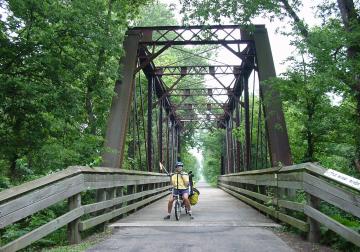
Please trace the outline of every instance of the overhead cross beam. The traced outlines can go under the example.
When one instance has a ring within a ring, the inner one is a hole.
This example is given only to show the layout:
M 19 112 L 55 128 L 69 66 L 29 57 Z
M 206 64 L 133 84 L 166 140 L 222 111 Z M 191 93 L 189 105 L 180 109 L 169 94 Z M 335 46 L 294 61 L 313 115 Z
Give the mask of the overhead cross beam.
M 211 96 L 218 96 L 223 95 L 227 96 L 232 94 L 231 89 L 219 88 L 181 88 L 177 89 L 174 89 L 174 90 L 170 92 L 170 96 Z
M 162 66 L 156 67 L 155 74 L 155 75 L 160 76 L 167 76 L 178 75 L 182 76 L 189 75 L 239 75 L 242 69 L 238 66 L 222 65 L 212 65 L 210 66 Z
M 252 40 L 244 40 L 241 36 L 241 27 L 237 25 L 221 25 L 205 26 L 202 25 L 198 26 L 170 26 L 148 27 L 135 27 L 130 30 L 142 30 L 143 36 L 140 41 L 141 45 L 192 45 L 217 44 L 225 43 L 226 44 L 246 44 Z
M 123 159 L 126 133 L 133 90 L 135 73 L 142 70 L 152 88 L 148 88 L 148 100 L 155 98 L 159 101 L 148 101 L 148 134 L 154 136 L 150 121 L 152 122 L 151 110 L 158 105 L 164 109 L 164 114 L 159 117 L 159 124 L 166 123 L 166 137 L 169 147 L 167 151 L 168 163 L 172 165 L 180 150 L 180 130 L 184 129 L 205 128 L 211 129 L 215 127 L 226 128 L 226 139 L 227 151 L 232 158 L 234 138 L 232 132 L 234 110 L 244 108 L 246 120 L 246 133 L 247 137 L 245 150 L 248 162 L 251 163 L 249 133 L 249 125 L 254 123 L 249 120 L 250 107 L 249 103 L 248 84 L 249 77 L 254 70 L 259 72 L 260 90 L 264 115 L 266 132 L 272 165 L 277 165 L 279 161 L 286 165 L 291 164 L 291 156 L 284 117 L 281 106 L 279 93 L 264 81 L 276 76 L 266 29 L 263 25 L 255 26 L 255 30 L 247 30 L 237 25 L 202 26 L 172 26 L 150 27 L 135 27 L 128 30 L 124 42 L 125 53 L 121 59 L 122 64 L 119 70 L 119 78 L 116 82 L 115 94 L 113 98 L 108 127 L 105 139 L 105 151 L 103 155 L 103 165 L 111 167 L 120 167 Z M 225 48 L 238 58 L 241 63 L 238 67 L 225 64 L 210 66 L 167 66 L 157 67 L 154 62 L 162 53 L 176 45 L 207 45 L 215 44 Z M 222 88 L 176 88 L 183 77 L 189 75 L 211 75 Z M 207 97 L 207 101 L 215 102 L 217 106 L 211 104 L 211 109 L 206 106 L 196 106 L 192 96 L 202 96 Z M 164 80 L 167 75 L 179 76 L 169 85 L 165 85 Z M 228 84 L 226 79 L 220 81 L 220 75 L 229 76 L 234 75 L 233 81 Z M 233 162 L 228 160 L 228 172 L 235 171 Z M 185 104 L 185 100 L 192 103 L 191 108 L 196 107 L 197 111 L 191 111 L 190 106 Z M 206 110 L 208 114 L 195 116 L 190 114 L 197 112 L 202 113 Z M 244 102 L 239 102 L 239 98 L 245 96 Z M 148 144 L 146 148 L 153 148 L 154 144 Z M 147 150 L 150 155 L 154 150 Z M 148 142 L 154 141 L 150 136 Z M 152 97 L 149 92 L 155 92 Z M 220 115 L 219 109 L 223 109 Z M 156 146 L 162 146 L 158 142 Z

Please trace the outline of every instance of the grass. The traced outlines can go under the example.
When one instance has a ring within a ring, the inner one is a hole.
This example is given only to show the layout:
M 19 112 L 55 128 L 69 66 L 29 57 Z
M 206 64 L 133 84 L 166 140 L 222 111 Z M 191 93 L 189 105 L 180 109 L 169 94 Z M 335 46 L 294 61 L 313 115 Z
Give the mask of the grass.
M 98 243 L 100 243 L 111 235 L 111 231 L 112 230 L 108 229 L 106 231 L 102 233 L 98 233 L 90 236 L 85 239 L 80 243 L 75 245 L 70 245 L 62 246 L 51 248 L 43 249 L 42 252 L 82 252 Z

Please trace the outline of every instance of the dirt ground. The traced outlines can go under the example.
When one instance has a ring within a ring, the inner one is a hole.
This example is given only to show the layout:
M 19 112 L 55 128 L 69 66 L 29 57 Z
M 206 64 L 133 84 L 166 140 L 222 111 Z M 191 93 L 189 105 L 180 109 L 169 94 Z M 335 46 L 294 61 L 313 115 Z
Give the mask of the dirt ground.
M 297 252 L 339 252 L 339 251 L 329 247 L 309 242 L 300 236 L 300 235 L 288 232 L 281 229 L 272 229 L 273 232 L 280 238 Z

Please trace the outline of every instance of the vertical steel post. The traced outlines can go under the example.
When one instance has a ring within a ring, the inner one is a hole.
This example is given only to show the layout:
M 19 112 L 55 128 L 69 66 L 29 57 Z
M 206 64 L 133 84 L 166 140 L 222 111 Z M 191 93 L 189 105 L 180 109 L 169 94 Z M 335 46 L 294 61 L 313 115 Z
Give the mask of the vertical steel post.
M 245 170 L 250 170 L 251 154 L 251 147 L 250 128 L 250 111 L 249 96 L 248 79 L 244 78 L 243 80 L 244 88 L 244 102 L 245 122 Z
M 236 143 L 236 172 L 240 172 L 241 170 L 240 166 L 241 164 L 241 144 L 239 140 L 237 138 Z M 239 106 L 239 102 L 237 102 L 236 105 L 236 112 L 235 110 L 236 116 L 236 127 L 239 128 L 240 126 L 240 115 Z
M 220 164 L 221 168 L 220 166 L 221 175 L 224 175 L 225 174 L 224 163 L 224 157 L 222 154 L 221 156 Z
M 170 121 L 170 125 L 169 136 L 170 140 L 169 147 L 169 154 L 170 158 L 169 160 L 170 164 L 169 165 L 171 174 L 174 170 L 173 168 L 174 166 L 174 139 L 173 135 L 174 131 L 174 126 L 172 121 Z
M 123 44 L 124 50 L 126 52 L 120 61 L 119 75 L 122 79 L 117 80 L 115 86 L 115 96 L 113 97 L 108 121 L 104 147 L 105 151 L 102 155 L 102 166 L 119 168 L 122 164 L 124 152 L 126 133 L 133 94 L 134 78 L 137 57 L 137 53 L 139 38 L 139 32 L 135 31 L 128 31 Z
M 152 76 L 149 80 L 148 78 L 148 87 L 147 92 L 148 90 L 147 97 L 148 106 L 147 120 L 147 151 L 148 155 L 147 156 L 148 158 L 147 163 L 148 167 L 148 171 L 151 172 L 152 170 L 152 150 L 153 146 L 152 141 L 152 96 L 153 78 Z
M 180 132 L 181 134 L 180 127 L 177 127 L 177 160 L 180 160 L 181 154 L 181 137 Z
M 159 161 L 163 163 L 163 121 L 163 109 L 162 104 L 160 104 L 159 109 L 159 122 L 158 120 L 159 126 L 159 134 L 158 138 L 159 154 Z
M 177 130 L 176 126 L 174 126 L 173 141 L 173 159 L 174 161 L 173 160 L 174 164 L 177 160 Z
M 229 156 L 229 173 L 233 173 L 234 171 L 234 161 L 233 148 L 233 144 L 232 127 L 232 118 L 230 117 L 228 121 L 228 134 Z
M 277 166 L 280 161 L 284 165 L 291 165 L 292 161 L 290 147 L 282 105 L 279 92 L 273 88 L 271 84 L 265 82 L 273 77 L 276 77 L 276 74 L 272 56 L 270 44 L 267 32 L 265 26 L 257 26 L 254 33 L 254 37 L 257 61 L 259 75 L 260 91 L 261 97 L 263 104 L 265 118 L 271 162 L 272 166 Z
M 170 167 L 170 136 L 169 123 L 169 119 L 167 119 L 166 122 L 166 163 L 169 170 L 171 170 Z
M 232 173 L 233 171 L 233 159 L 232 150 L 233 152 L 232 143 L 231 124 L 231 118 L 229 118 L 226 122 L 226 146 L 227 164 L 227 173 Z

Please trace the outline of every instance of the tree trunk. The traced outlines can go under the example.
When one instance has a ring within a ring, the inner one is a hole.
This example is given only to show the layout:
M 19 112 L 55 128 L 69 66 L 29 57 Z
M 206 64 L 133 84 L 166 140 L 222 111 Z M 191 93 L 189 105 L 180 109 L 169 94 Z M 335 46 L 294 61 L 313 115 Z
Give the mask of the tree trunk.
M 10 166 L 9 177 L 10 177 L 12 181 L 16 181 L 19 180 L 18 174 L 16 166 L 16 162 L 18 158 L 18 154 L 16 153 L 10 158 L 9 162 L 10 160 Z
M 282 6 L 288 14 L 294 21 L 295 26 L 299 31 L 304 38 L 308 38 L 309 34 L 308 30 L 303 22 L 296 13 L 287 0 L 280 0 L 280 2 L 284 5 Z
M 308 102 L 307 107 L 307 122 L 306 129 L 307 147 L 307 151 L 305 156 L 304 159 L 305 162 L 310 162 L 314 161 L 314 147 L 315 147 L 313 130 L 312 127 L 313 119 L 315 111 L 315 103 L 313 102 Z
M 94 135 L 96 134 L 96 117 L 94 111 L 92 94 L 94 90 L 94 89 L 98 83 L 100 75 L 100 73 L 104 66 L 106 61 L 105 55 L 106 51 L 105 47 L 101 47 L 99 50 L 97 62 L 95 70 L 93 74 L 90 78 L 87 83 L 86 92 L 85 105 L 87 113 L 89 126 L 90 130 L 90 133 Z M 108 10 L 107 15 L 105 27 L 105 34 L 109 35 L 109 33 L 111 18 L 112 7 L 114 0 L 109 0 L 108 6 Z
M 345 30 L 349 33 L 353 33 L 357 31 L 353 28 L 360 27 L 360 18 L 355 8 L 353 0 L 337 0 L 340 12 Z M 355 161 L 355 165 L 360 159 L 360 73 L 356 71 L 356 67 L 353 67 L 352 71 L 353 81 L 350 85 L 351 88 L 354 92 L 357 110 L 356 108 L 356 117 L 357 126 L 355 130 L 356 152 Z M 359 60 L 360 50 L 360 46 L 358 41 L 350 41 L 350 45 L 347 50 L 347 55 L 348 59 L 352 64 L 350 65 L 356 66 L 356 62 L 354 62 Z

